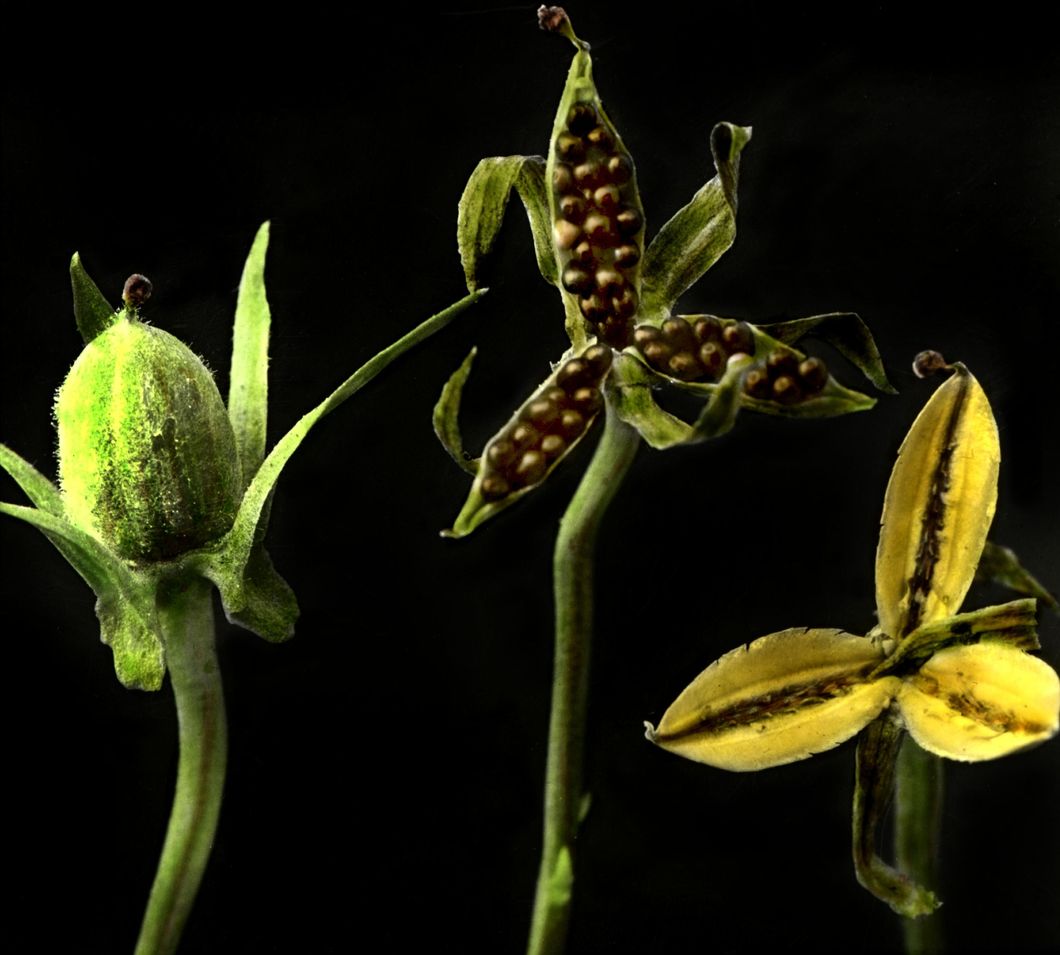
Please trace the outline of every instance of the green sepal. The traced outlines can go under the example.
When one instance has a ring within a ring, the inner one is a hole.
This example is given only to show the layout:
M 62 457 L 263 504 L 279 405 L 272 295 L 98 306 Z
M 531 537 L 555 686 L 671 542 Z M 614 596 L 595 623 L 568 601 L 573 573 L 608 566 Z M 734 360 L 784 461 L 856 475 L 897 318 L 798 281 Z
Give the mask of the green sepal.
M 165 659 L 154 603 L 154 580 L 131 569 L 96 539 L 56 515 L 38 509 L 0 503 L 0 511 L 39 528 L 97 595 L 96 613 L 101 625 L 101 640 L 113 650 L 115 669 L 120 682 L 128 688 L 156 690 L 161 686 L 165 671 Z
M 730 361 L 721 380 L 713 385 L 706 404 L 694 424 L 690 425 L 659 407 L 654 400 L 653 392 L 661 382 L 671 381 L 656 373 L 631 354 L 616 355 L 610 393 L 610 399 L 618 417 L 635 428 L 651 447 L 662 450 L 681 445 L 695 444 L 719 436 L 731 430 L 744 398 L 742 391 L 745 378 L 753 364 L 749 358 Z
M 239 288 L 233 330 L 233 345 L 227 408 L 235 438 L 242 479 L 241 489 L 246 489 L 264 457 L 266 444 L 268 375 L 268 351 L 271 316 L 264 280 L 264 268 L 269 239 L 269 223 L 265 222 L 257 232 L 245 264 Z
M 118 313 L 111 306 L 82 266 L 79 254 L 75 252 L 70 263 L 70 272 L 75 320 L 83 341 L 87 344 L 117 321 Z
M 202 571 L 218 588 L 227 619 L 232 623 L 252 632 L 270 642 L 282 642 L 291 638 L 300 612 L 295 594 L 285 580 L 279 575 L 263 545 L 259 542 L 253 546 L 241 576 L 237 579 L 234 574 L 218 571 L 208 562 Z
M 1036 602 L 1032 597 L 1000 604 L 934 621 L 913 631 L 901 640 L 894 651 L 870 674 L 870 680 L 892 673 L 904 674 L 917 670 L 937 652 L 951 646 L 969 645 L 986 639 L 1003 642 L 1022 650 L 1031 651 L 1041 649 L 1037 633 Z
M 869 328 L 857 313 L 826 313 L 825 314 L 760 326 L 760 330 L 786 345 L 793 345 L 806 335 L 811 335 L 831 345 L 864 374 L 867 379 L 880 391 L 890 394 L 897 394 L 896 390 L 888 380 L 879 351 Z
M 641 320 L 656 324 L 666 319 L 677 299 L 703 275 L 734 242 L 736 231 L 737 189 L 740 154 L 751 138 L 751 128 L 720 122 L 711 132 L 711 148 L 717 173 L 693 197 L 691 201 L 674 215 L 660 230 L 646 249 L 642 269 Z
M 1016 592 L 1033 597 L 1055 611 L 1059 608 L 1056 597 L 1043 586 L 1032 574 L 1023 567 L 1015 553 L 1009 548 L 996 544 L 987 540 L 975 573 L 975 581 L 981 583 L 996 583 Z
M 63 513 L 63 505 L 61 495 L 56 485 L 24 459 L 5 445 L 0 444 L 0 467 L 12 477 L 35 506 L 54 516 L 61 517 Z
M 558 278 L 551 242 L 551 232 L 545 183 L 545 159 L 534 156 L 489 157 L 480 161 L 471 175 L 459 202 L 457 230 L 458 246 L 469 292 L 480 288 L 480 268 L 492 250 L 503 221 L 511 191 L 515 190 L 523 203 L 530 223 L 539 268 L 546 281 L 555 284 Z
M 875 399 L 841 385 L 830 375 L 823 390 L 814 396 L 794 404 L 785 404 L 755 398 L 744 393 L 741 397 L 742 406 L 749 410 L 781 417 L 806 418 L 831 417 L 870 409 L 876 404 Z M 756 360 L 764 359 L 770 352 L 777 350 L 788 351 L 800 360 L 806 358 L 804 354 L 766 333 L 759 327 L 750 325 L 755 341 L 755 352 Z M 707 396 L 712 395 L 719 384 L 707 382 L 686 382 L 657 373 L 660 379 L 685 392 Z M 694 321 L 700 316 L 686 316 L 687 320 Z
M 459 367 L 448 379 L 433 410 L 432 420 L 435 433 L 441 443 L 452 458 L 462 469 L 473 475 L 478 473 L 478 459 L 474 459 L 464 450 L 462 437 L 459 425 L 459 412 L 463 388 L 469 376 L 478 349 L 473 347 Z
M 259 525 L 267 512 L 267 503 L 284 466 L 315 424 L 367 384 L 403 353 L 443 327 L 486 293 L 487 289 L 480 289 L 422 323 L 400 339 L 377 354 L 349 377 L 323 401 L 299 420 L 275 446 L 259 467 L 245 493 L 232 526 L 223 539 L 221 546 L 209 557 L 203 571 L 221 590 L 227 614 L 239 616 L 248 606 L 247 583 L 244 577 L 255 544 L 260 542 L 262 535 Z

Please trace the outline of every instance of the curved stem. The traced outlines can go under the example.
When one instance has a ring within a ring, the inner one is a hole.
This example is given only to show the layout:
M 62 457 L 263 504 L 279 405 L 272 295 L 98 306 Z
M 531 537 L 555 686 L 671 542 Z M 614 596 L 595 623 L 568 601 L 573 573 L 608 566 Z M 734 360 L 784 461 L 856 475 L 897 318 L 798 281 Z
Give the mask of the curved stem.
M 562 951 L 565 942 L 573 877 L 573 848 L 581 813 L 581 771 L 592 626 L 594 549 L 598 525 L 635 456 L 640 440 L 637 431 L 617 418 L 608 405 L 605 431 L 591 462 L 560 523 L 553 559 L 553 579 L 555 606 L 555 654 L 545 791 L 543 846 L 528 948 L 529 955 L 554 955 Z
M 161 591 L 158 605 L 168 665 L 178 712 L 180 753 L 175 797 L 160 861 L 143 920 L 135 955 L 168 955 L 176 951 L 185 922 L 191 910 L 212 846 L 220 809 L 227 754 L 227 729 L 220 674 L 215 652 L 211 589 L 205 581 L 198 580 Z
M 898 756 L 895 801 L 895 849 L 898 868 L 919 884 L 937 885 L 938 834 L 940 819 L 943 783 L 942 762 L 938 757 L 925 751 L 908 736 L 903 740 Z M 930 916 L 916 919 L 902 918 L 906 955 L 938 955 L 944 949 L 940 912 Z

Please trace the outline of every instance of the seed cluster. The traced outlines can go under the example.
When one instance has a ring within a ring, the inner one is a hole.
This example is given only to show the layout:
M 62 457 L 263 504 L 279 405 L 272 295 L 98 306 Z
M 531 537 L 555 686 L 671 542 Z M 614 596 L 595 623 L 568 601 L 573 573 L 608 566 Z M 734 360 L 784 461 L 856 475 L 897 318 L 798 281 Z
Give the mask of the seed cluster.
M 702 316 L 691 323 L 682 317 L 671 317 L 660 326 L 638 325 L 633 332 L 633 342 L 648 364 L 663 374 L 686 381 L 719 380 L 730 357 L 739 353 L 755 356 L 755 340 L 750 326 L 744 322 L 722 320 L 712 316 Z M 756 363 L 745 379 L 745 392 L 755 398 L 786 404 L 794 404 L 819 394 L 828 382 L 828 371 L 823 361 L 813 357 L 802 359 L 795 353 L 777 347 Z
M 601 384 L 612 363 L 612 350 L 608 345 L 596 344 L 587 349 L 580 357 L 568 360 L 557 369 L 550 380 L 525 403 L 513 419 L 487 446 L 482 458 L 480 492 L 487 501 L 497 501 L 523 488 L 540 482 L 554 462 L 559 459 L 584 432 L 603 404 Z
M 578 298 L 581 313 L 601 341 L 620 349 L 628 344 L 634 315 L 638 307 L 637 270 L 641 258 L 644 220 L 634 179 L 633 164 L 607 120 L 591 103 L 581 102 L 571 106 L 564 130 L 556 137 L 552 186 L 555 212 L 554 234 L 560 262 L 562 287 Z

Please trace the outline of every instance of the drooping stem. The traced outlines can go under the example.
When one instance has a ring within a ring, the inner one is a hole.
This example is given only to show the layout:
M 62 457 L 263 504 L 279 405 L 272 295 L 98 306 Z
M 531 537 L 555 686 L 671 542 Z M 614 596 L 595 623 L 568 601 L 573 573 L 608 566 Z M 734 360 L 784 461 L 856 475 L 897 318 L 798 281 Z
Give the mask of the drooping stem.
M 555 653 L 544 805 L 543 845 L 528 950 L 529 955 L 558 955 L 564 948 L 574 874 L 574 849 L 582 799 L 581 775 L 593 614 L 593 579 L 595 540 L 601 520 L 634 458 L 640 441 L 638 433 L 613 413 L 609 404 L 603 437 L 585 474 L 562 519 L 554 549 L 553 578 L 555 609 Z
M 220 809 L 227 756 L 227 729 L 220 673 L 214 647 L 214 624 L 210 586 L 203 580 L 161 588 L 158 607 L 169 671 L 178 713 L 180 749 L 176 791 L 160 861 L 143 920 L 135 955 L 172 955 L 177 949 L 183 928 L 192 907 L 212 846 Z
M 898 868 L 920 884 L 937 885 L 938 836 L 943 786 L 942 760 L 915 744 L 911 738 L 905 737 L 898 756 L 895 802 L 895 851 Z M 906 955 L 937 955 L 943 951 L 944 943 L 939 912 L 928 917 L 902 920 Z

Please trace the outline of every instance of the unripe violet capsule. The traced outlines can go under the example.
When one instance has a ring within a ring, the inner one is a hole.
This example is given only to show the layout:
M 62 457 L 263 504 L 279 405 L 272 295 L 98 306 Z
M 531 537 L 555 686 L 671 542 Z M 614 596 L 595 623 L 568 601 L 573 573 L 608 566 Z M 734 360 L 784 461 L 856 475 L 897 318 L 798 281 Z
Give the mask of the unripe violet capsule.
M 240 476 L 235 440 L 228 415 L 211 373 L 184 344 L 168 333 L 140 322 L 133 307 L 85 347 L 58 392 L 55 408 L 59 441 L 59 471 L 67 519 L 95 535 L 125 559 L 149 561 L 166 560 L 205 545 L 227 533 L 235 517 L 240 493 Z

